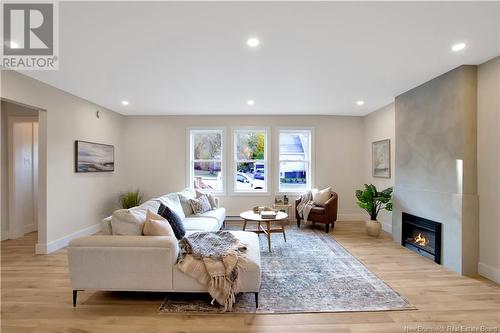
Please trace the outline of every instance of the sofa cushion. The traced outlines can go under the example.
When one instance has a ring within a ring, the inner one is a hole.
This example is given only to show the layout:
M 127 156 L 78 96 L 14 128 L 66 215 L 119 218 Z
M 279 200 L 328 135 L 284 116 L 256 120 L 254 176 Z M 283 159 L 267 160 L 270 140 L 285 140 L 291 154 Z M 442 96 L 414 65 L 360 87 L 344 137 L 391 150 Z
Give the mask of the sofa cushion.
M 330 199 L 332 195 L 331 192 L 331 187 L 329 187 L 322 190 L 315 189 L 312 191 L 313 199 L 314 204 L 320 206 L 324 206 L 326 202 Z
M 184 219 L 186 215 L 185 215 L 182 207 L 180 201 L 178 193 L 177 192 L 175 193 L 170 193 L 162 196 L 158 198 L 158 200 L 173 211 L 182 219 Z
M 159 209 L 158 210 L 158 214 L 160 215 L 168 221 L 177 239 L 181 239 L 185 236 L 186 231 L 183 220 L 180 216 L 169 207 L 165 205 L 161 204 Z
M 172 228 L 170 224 L 166 219 L 159 215 L 149 210 L 147 213 L 146 221 L 143 227 L 143 234 L 146 236 L 175 236 Z
M 122 209 L 116 210 L 113 214 L 111 218 L 111 227 L 113 235 L 142 235 L 142 231 L 143 225 L 146 219 L 146 215 L 148 210 L 157 211 L 161 203 L 157 200 L 150 200 L 138 206 L 133 208 L 127 209 Z
M 185 215 L 185 216 L 189 216 L 193 214 L 193 211 L 191 205 L 189 201 L 191 199 L 195 199 L 196 195 L 195 190 L 187 188 L 182 191 L 178 192 L 178 194 L 181 206 Z
M 101 221 L 101 234 L 106 235 L 112 235 L 111 217 L 107 217 Z
M 142 230 L 145 219 L 145 215 L 143 219 L 142 214 L 135 214 L 133 210 L 127 209 L 120 209 L 113 212 L 111 221 L 112 227 L 112 231 L 114 235 L 142 235 Z
M 218 221 L 219 227 L 220 228 L 224 222 L 226 216 L 226 212 L 225 208 L 216 208 L 218 209 L 211 210 L 206 212 L 202 214 L 199 215 L 202 217 L 208 217 L 216 219 Z
M 214 218 L 210 217 L 194 216 L 190 216 L 192 217 L 187 217 L 184 221 L 184 225 L 187 231 L 191 233 L 197 231 L 218 231 L 220 228 L 218 220 Z

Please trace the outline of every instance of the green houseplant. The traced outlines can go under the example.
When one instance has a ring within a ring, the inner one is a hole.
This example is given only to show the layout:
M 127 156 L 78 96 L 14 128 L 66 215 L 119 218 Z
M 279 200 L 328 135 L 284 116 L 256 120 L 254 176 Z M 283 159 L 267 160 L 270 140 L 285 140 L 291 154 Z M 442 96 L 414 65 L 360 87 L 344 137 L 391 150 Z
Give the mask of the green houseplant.
M 135 190 L 137 191 L 132 191 L 123 193 L 120 197 L 120 202 L 123 208 L 126 209 L 132 208 L 137 206 L 140 205 L 142 198 L 139 190 Z
M 392 196 L 393 188 L 390 187 L 380 192 L 377 189 L 373 184 L 364 184 L 364 189 L 360 190 L 356 190 L 357 205 L 366 211 L 370 216 L 370 220 L 366 220 L 366 225 L 367 233 L 371 236 L 378 237 L 381 231 L 381 223 L 377 219 L 378 214 L 382 210 L 392 211 Z

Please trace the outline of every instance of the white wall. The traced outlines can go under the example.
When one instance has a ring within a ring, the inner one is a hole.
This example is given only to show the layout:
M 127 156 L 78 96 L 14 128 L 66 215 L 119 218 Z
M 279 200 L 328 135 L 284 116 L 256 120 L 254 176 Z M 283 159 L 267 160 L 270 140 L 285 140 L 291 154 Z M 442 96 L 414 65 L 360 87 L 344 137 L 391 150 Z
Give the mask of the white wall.
M 228 141 L 226 147 L 230 146 L 231 128 L 241 126 L 270 126 L 270 148 L 276 147 L 275 128 L 282 126 L 314 127 L 315 157 L 314 187 L 332 186 L 339 195 L 339 219 L 359 219 L 360 212 L 355 203 L 354 191 L 363 183 L 362 173 L 364 160 L 361 151 L 363 144 L 363 119 L 359 117 L 321 116 L 164 116 L 162 117 L 125 117 L 124 144 L 128 152 L 125 162 L 127 182 L 122 184 L 121 190 L 140 189 L 146 198 L 160 195 L 172 191 L 178 191 L 186 186 L 186 162 L 187 140 L 186 129 L 190 127 L 225 127 Z M 272 204 L 274 200 L 275 182 L 271 181 L 271 194 L 267 196 L 236 196 L 229 193 L 221 198 L 221 202 L 228 210 L 228 215 L 238 215 L 242 211 L 257 205 Z M 270 174 L 275 176 L 274 161 L 275 153 L 270 149 Z
M 101 219 L 111 212 L 117 205 L 118 190 L 124 169 L 122 147 L 123 116 L 80 98 L 25 76 L 13 71 L 1 71 L 2 86 L 1 91 L 2 98 L 35 107 L 47 111 L 40 114 L 40 166 L 41 198 L 46 197 L 46 212 L 42 204 L 39 214 L 46 218 L 47 230 L 39 230 L 39 238 L 36 251 L 43 252 L 53 250 L 73 236 L 95 232 Z M 115 155 L 116 171 L 111 173 L 74 173 L 74 143 L 76 139 L 115 145 Z M 96 118 L 96 110 L 101 110 L 102 114 L 101 120 Z M 46 162 L 43 157 L 46 153 Z
M 371 113 L 364 117 L 364 137 L 363 150 L 364 162 L 363 175 L 364 183 L 373 184 L 380 190 L 394 186 L 395 158 L 395 109 L 394 102 Z M 385 139 L 391 139 L 391 178 L 380 178 L 372 176 L 372 142 Z M 382 224 L 384 230 L 392 234 L 392 213 L 384 210 L 380 212 L 378 219 Z
M 477 142 L 478 166 L 478 191 L 480 199 L 480 209 L 479 213 L 480 223 L 480 254 L 478 271 L 481 275 L 500 283 L 500 160 L 500 56 L 479 66 L 478 71 L 478 138 Z

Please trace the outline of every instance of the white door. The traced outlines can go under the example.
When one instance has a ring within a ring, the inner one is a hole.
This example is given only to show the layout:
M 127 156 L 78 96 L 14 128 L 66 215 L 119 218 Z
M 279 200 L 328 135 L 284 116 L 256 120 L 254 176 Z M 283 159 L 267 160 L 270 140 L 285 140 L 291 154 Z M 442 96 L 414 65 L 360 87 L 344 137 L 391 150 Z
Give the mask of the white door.
M 17 120 L 12 122 L 11 139 L 11 173 L 11 192 L 9 210 L 10 219 L 9 224 L 9 235 L 11 239 L 21 237 L 26 233 L 36 230 L 37 224 L 36 214 L 37 214 L 38 174 L 38 127 L 34 121 L 21 121 Z

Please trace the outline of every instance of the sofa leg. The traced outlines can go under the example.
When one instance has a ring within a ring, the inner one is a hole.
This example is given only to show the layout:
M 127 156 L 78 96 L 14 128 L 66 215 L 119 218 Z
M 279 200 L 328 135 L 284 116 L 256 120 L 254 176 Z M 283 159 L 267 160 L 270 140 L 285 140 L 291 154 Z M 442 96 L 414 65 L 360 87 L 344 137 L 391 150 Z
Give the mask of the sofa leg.
M 259 305 L 258 302 L 258 292 L 256 292 L 254 293 L 255 297 L 255 301 L 256 307 L 257 309 Z
M 331 225 L 332 225 L 332 229 L 336 228 L 335 227 L 335 221 L 333 221 Z
M 326 233 L 329 233 L 329 228 L 330 224 L 328 223 L 325 224 L 325 229 Z
M 297 219 L 297 227 L 300 228 L 300 223 L 301 221 L 298 217 Z
M 73 290 L 73 307 L 76 307 L 77 299 L 77 292 L 78 292 L 77 290 Z

